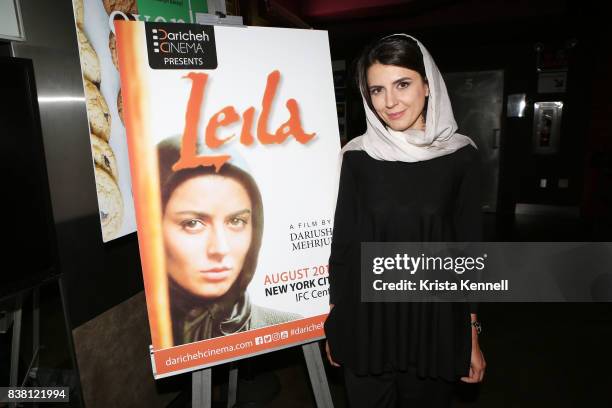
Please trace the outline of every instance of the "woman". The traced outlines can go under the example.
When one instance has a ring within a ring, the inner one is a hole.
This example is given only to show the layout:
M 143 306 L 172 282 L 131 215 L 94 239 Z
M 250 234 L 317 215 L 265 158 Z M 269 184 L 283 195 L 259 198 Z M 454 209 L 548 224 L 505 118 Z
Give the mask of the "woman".
M 332 365 L 343 367 L 351 407 L 390 407 L 395 405 L 421 407 L 445 407 L 450 405 L 453 382 L 460 378 L 466 382 L 482 381 L 485 363 L 478 341 L 478 325 L 474 306 L 464 303 L 360 303 L 360 242 L 418 242 L 479 241 L 481 228 L 479 166 L 476 149 L 470 138 L 456 133 L 457 128 L 444 82 L 430 54 L 418 41 L 407 35 L 399 34 L 383 38 L 365 49 L 357 64 L 357 74 L 367 119 L 366 133 L 348 143 L 343 149 L 339 189 L 330 259 L 330 313 L 325 324 L 328 357 Z
M 211 167 L 200 167 L 173 172 L 172 165 L 178 161 L 180 149 L 180 139 L 171 137 L 158 145 L 162 210 L 162 227 L 170 292 L 171 313 L 174 341 L 175 345 L 183 344 L 285 322 L 297 319 L 298 315 L 273 310 L 251 304 L 246 290 L 256 270 L 258 254 L 262 243 L 263 223 L 263 208 L 261 194 L 252 176 L 235 165 L 225 163 L 218 173 Z

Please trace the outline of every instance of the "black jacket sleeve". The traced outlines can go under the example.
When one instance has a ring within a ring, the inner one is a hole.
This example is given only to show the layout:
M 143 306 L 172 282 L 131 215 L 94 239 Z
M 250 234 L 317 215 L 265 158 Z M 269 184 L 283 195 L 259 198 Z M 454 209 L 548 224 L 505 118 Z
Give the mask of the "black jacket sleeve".
M 474 149 L 468 161 L 465 165 L 463 173 L 460 179 L 454 217 L 454 224 L 457 242 L 478 242 L 482 241 L 482 231 L 483 225 L 482 206 L 481 163 L 479 159 L 478 151 Z M 470 313 L 476 313 L 478 309 L 478 303 L 470 303 Z
M 334 220 L 334 224 L 329 263 L 329 299 L 330 303 L 335 305 L 341 303 L 344 296 L 344 292 L 348 289 L 347 281 L 349 277 L 350 260 L 349 259 L 351 247 L 355 239 L 357 231 L 357 222 L 356 205 L 357 201 L 356 186 L 354 176 L 350 168 L 349 159 L 348 161 L 346 155 L 342 163 Z

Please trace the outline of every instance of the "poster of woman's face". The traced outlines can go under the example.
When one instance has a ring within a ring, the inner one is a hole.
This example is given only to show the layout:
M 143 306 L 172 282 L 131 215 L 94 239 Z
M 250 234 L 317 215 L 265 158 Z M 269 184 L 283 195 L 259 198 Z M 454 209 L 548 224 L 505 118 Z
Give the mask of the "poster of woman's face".
M 323 336 L 323 321 L 328 310 L 328 264 L 336 186 L 337 160 L 340 147 L 327 33 L 308 30 L 268 29 L 254 26 L 247 30 L 228 27 L 162 23 L 116 22 L 123 105 L 144 284 L 151 331 L 155 378 L 303 343 Z M 167 34 L 162 60 L 152 37 L 161 31 Z M 183 44 L 195 55 L 181 54 Z
M 252 304 L 247 289 L 255 273 L 262 241 L 263 227 L 263 205 L 260 190 L 252 175 L 243 167 L 228 162 L 218 171 L 209 166 L 197 166 L 193 168 L 175 170 L 174 165 L 180 156 L 182 142 L 179 136 L 167 138 L 157 145 L 158 155 L 161 207 L 160 225 L 164 251 L 165 273 L 169 287 L 169 298 L 174 341 L 175 345 L 193 342 L 249 330 L 257 323 L 252 312 L 258 308 Z
M 165 247 L 167 272 L 171 278 L 189 292 L 206 299 L 214 299 L 225 295 L 240 275 L 252 238 L 252 204 L 246 189 L 237 181 L 227 177 L 212 175 L 203 175 L 186 180 L 174 190 L 169 199 L 163 214 L 162 225 Z

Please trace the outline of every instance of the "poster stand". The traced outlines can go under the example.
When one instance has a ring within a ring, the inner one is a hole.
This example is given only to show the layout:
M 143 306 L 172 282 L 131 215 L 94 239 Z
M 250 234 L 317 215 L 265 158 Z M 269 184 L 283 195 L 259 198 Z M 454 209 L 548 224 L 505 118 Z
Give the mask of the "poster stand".
M 320 351 L 318 346 L 318 342 L 313 342 L 302 346 L 303 351 L 307 366 L 317 408 L 333 408 L 333 403 Z
M 304 356 L 306 362 L 310 380 L 315 398 L 317 408 L 333 408 L 333 403 L 323 363 L 317 341 L 302 345 Z M 192 408 L 211 408 L 212 382 L 212 368 L 206 368 L 192 373 Z M 227 407 L 232 408 L 236 404 L 238 384 L 238 368 L 234 366 L 229 369 L 229 377 Z

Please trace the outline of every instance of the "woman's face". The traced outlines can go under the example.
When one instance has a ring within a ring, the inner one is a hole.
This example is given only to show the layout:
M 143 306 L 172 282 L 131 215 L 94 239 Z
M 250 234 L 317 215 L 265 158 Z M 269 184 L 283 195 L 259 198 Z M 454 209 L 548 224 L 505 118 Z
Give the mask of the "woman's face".
M 186 290 L 200 297 L 214 299 L 224 295 L 240 275 L 252 240 L 252 204 L 246 189 L 236 180 L 218 175 L 203 175 L 186 180 L 175 189 L 168 200 L 162 221 L 166 258 L 166 268 L 171 277 Z
M 426 124 L 422 117 L 426 98 L 429 94 L 429 87 L 418 72 L 404 67 L 375 63 L 367 69 L 367 84 L 373 107 L 383 121 L 393 130 L 402 131 L 409 129 L 416 129 L 423 130 Z

